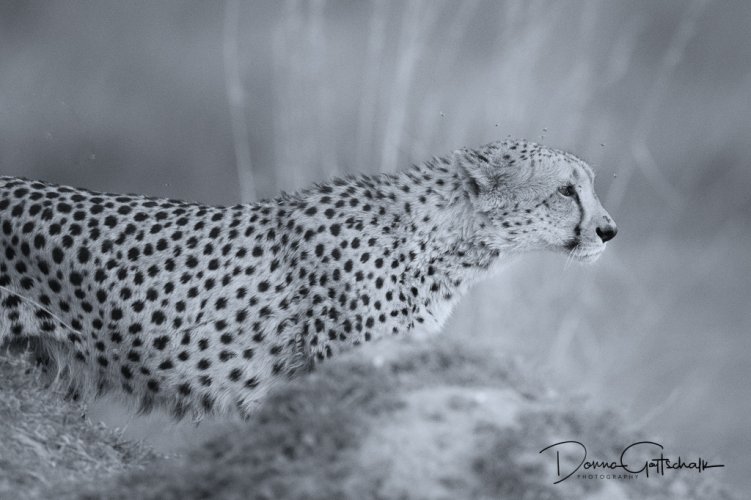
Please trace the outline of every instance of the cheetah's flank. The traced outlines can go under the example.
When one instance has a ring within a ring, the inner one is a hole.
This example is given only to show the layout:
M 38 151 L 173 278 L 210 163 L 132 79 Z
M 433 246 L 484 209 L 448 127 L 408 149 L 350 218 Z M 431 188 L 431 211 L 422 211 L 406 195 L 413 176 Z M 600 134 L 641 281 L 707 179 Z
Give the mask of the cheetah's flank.
M 100 393 L 112 388 L 128 395 L 145 410 L 158 404 L 177 416 L 236 411 L 247 416 L 276 382 L 352 346 L 388 335 L 437 332 L 466 288 L 513 255 L 537 249 L 556 249 L 584 262 L 596 259 L 616 232 L 615 224 L 596 198 L 592 168 L 574 155 L 523 141 L 507 141 L 459 151 L 396 174 L 339 179 L 269 201 L 224 208 L 132 195 L 103 194 L 17 178 L 0 177 L 0 299 L 2 306 L 0 341 L 30 338 L 54 361 L 58 382 L 68 384 L 72 394 Z

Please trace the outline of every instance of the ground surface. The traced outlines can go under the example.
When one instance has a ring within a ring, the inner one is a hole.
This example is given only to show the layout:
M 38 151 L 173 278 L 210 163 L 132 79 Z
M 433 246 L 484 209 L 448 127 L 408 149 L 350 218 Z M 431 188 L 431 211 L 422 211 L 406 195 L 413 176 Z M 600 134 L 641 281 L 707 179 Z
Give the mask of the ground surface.
M 556 394 L 536 381 L 522 363 L 442 338 L 435 342 L 381 342 L 328 363 L 315 373 L 294 381 L 275 393 L 251 422 L 226 426 L 181 457 L 158 461 L 145 469 L 140 467 L 149 460 L 138 447 L 117 441 L 117 435 L 81 420 L 75 406 L 68 407 L 53 396 L 37 392 L 30 374 L 20 374 L 20 363 L 3 361 L 3 376 L 13 384 L 2 389 L 9 394 L 22 394 L 13 404 L 3 401 L 3 416 L 12 422 L 2 430 L 4 442 L 11 441 L 13 450 L 3 450 L 2 491 L 19 493 L 15 498 L 272 499 L 521 499 L 730 498 L 708 474 L 672 474 L 629 481 L 570 480 L 555 486 L 555 458 L 537 453 L 546 446 L 565 439 L 583 439 L 592 457 L 612 457 L 623 445 L 640 439 L 640 431 L 628 428 L 617 416 Z M 28 394 L 44 404 L 23 405 Z M 563 465 L 574 459 L 562 453 Z
M 155 454 L 140 444 L 122 440 L 119 432 L 91 422 L 85 415 L 85 408 L 78 404 L 64 401 L 61 395 L 45 388 L 40 370 L 20 356 L 0 351 L 0 499 L 47 498 L 57 488 L 69 483 L 79 486 L 125 470 L 136 469 L 157 458 Z

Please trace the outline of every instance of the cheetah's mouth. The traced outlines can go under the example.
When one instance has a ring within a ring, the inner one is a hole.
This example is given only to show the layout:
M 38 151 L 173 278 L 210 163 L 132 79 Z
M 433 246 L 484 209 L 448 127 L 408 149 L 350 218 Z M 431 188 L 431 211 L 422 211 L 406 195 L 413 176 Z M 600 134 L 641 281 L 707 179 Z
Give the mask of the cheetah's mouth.
M 575 246 L 569 250 L 569 255 L 570 259 L 586 263 L 591 263 L 595 261 L 600 257 L 604 250 L 604 246 L 602 247 L 593 248 L 585 246 L 580 244 Z
M 578 248 L 581 244 L 581 242 L 579 238 L 573 238 L 563 245 L 565 249 L 571 252 L 572 252 Z
M 601 255 L 603 251 L 594 252 L 582 254 L 577 254 L 573 257 L 580 262 L 589 263 L 595 262 Z
M 602 253 L 605 247 L 604 245 L 590 245 L 582 242 L 580 238 L 574 238 L 563 245 L 563 250 L 568 253 L 569 259 L 581 262 L 588 263 L 596 261 Z

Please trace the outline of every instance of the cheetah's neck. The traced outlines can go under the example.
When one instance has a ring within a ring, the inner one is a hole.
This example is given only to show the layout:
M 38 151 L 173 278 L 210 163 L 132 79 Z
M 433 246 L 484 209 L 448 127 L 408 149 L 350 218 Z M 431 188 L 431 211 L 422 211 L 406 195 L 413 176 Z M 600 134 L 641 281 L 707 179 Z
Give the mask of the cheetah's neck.
M 402 230 L 412 242 L 412 247 L 417 255 L 412 267 L 405 273 L 407 282 L 419 291 L 420 306 L 425 311 L 426 323 L 422 329 L 431 333 L 440 329 L 461 297 L 471 285 L 493 273 L 517 251 L 511 242 L 505 248 L 491 247 L 488 235 L 493 230 L 486 218 L 475 210 L 471 203 L 466 174 L 455 167 L 448 157 L 417 165 L 398 174 L 395 183 L 399 186 L 409 186 L 408 191 L 400 187 L 396 202 L 391 203 L 392 211 L 410 214 L 402 225 Z

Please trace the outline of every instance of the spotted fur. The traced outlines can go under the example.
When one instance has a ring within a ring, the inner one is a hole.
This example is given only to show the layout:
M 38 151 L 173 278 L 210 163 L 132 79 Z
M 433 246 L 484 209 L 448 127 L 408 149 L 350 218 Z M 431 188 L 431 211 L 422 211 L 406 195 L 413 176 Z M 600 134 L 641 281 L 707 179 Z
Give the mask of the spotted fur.
M 19 178 L 0 177 L 0 340 L 31 338 L 56 362 L 58 380 L 77 393 L 100 393 L 114 388 L 140 404 L 142 410 L 161 405 L 177 417 L 235 410 L 244 415 L 250 413 L 276 381 L 306 369 L 346 348 L 385 336 L 438 331 L 461 294 L 505 257 L 524 251 L 544 248 L 559 249 L 585 261 L 599 254 L 616 229 L 594 195 L 592 170 L 575 156 L 522 141 L 509 141 L 456 152 L 396 174 L 339 179 L 269 201 L 224 208 L 134 195 L 105 194 Z

